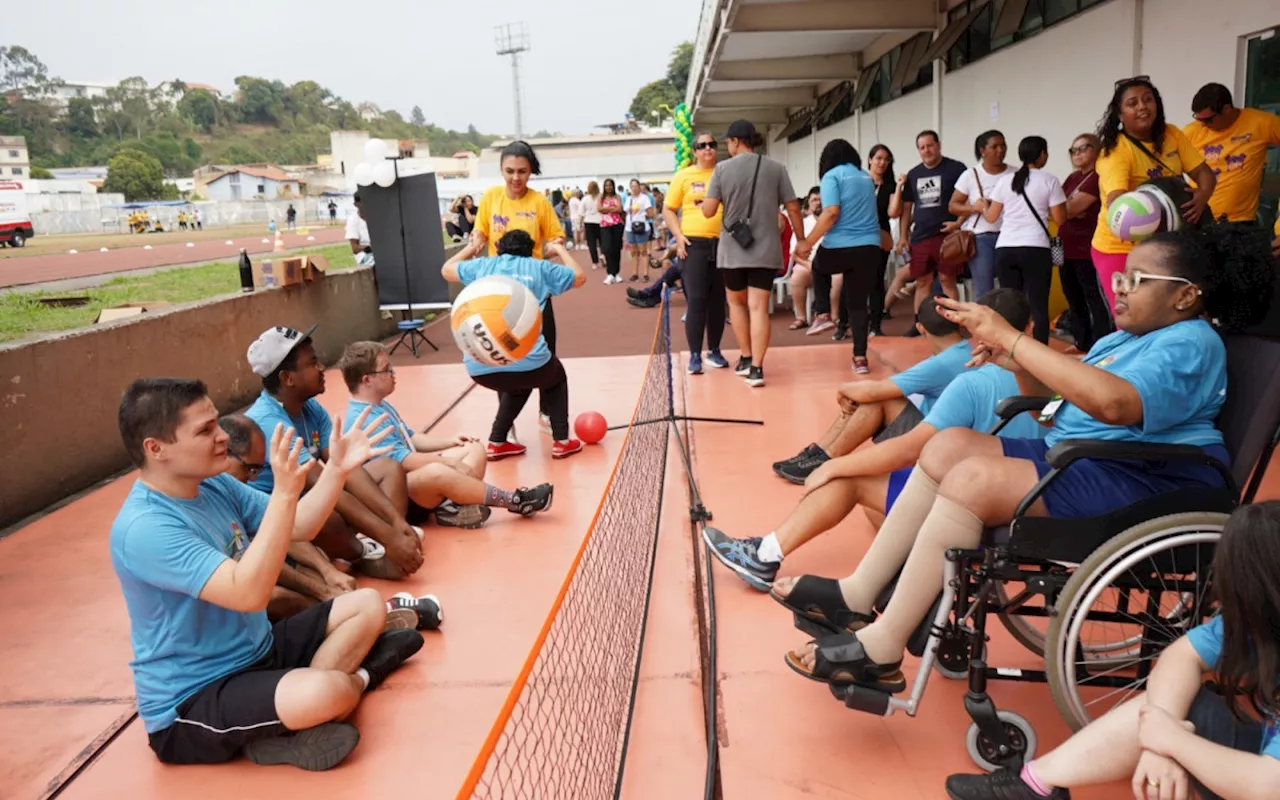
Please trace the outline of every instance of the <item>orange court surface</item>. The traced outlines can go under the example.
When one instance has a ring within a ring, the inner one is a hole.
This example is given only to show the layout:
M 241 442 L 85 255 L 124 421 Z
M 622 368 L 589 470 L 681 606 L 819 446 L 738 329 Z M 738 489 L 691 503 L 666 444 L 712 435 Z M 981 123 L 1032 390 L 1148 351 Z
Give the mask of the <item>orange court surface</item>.
M 158 763 L 133 712 L 128 620 L 106 546 L 109 526 L 135 475 L 127 475 L 55 509 L 0 541 L 0 608 L 4 609 L 5 646 L 0 651 L 0 798 L 32 798 L 450 798 L 456 795 L 501 708 L 593 519 L 625 439 L 622 429 L 568 460 L 552 461 L 531 401 L 517 425 L 530 454 L 490 465 L 491 482 L 505 487 L 555 482 L 554 510 L 529 521 L 499 511 L 479 531 L 427 528 L 424 568 L 402 585 L 368 580 L 387 596 L 401 589 L 440 596 L 447 620 L 439 632 L 428 632 L 424 649 L 362 702 L 354 717 L 363 739 L 348 761 L 328 773 L 261 767 L 242 761 L 218 766 L 172 767 Z M 964 683 L 932 679 L 918 717 L 879 718 L 847 710 L 822 686 L 793 675 L 783 663 L 783 652 L 806 641 L 786 611 L 715 564 L 718 730 L 722 798 L 942 799 L 947 774 L 975 769 L 965 750 Z M 790 456 L 826 428 L 837 384 L 850 379 L 847 343 L 780 348 L 770 353 L 767 388 L 752 390 L 726 369 L 686 377 L 682 354 L 675 354 L 676 405 L 688 414 L 765 420 L 762 426 L 693 423 L 692 456 L 703 499 L 717 526 L 735 536 L 764 535 L 793 507 L 804 491 L 773 476 L 769 462 Z M 652 592 L 622 795 L 628 798 L 701 798 L 707 761 L 696 583 L 704 547 L 689 521 L 689 497 L 680 451 L 670 446 Z M 496 404 L 493 393 L 472 386 L 460 364 L 421 364 L 397 354 L 398 389 L 391 399 L 407 419 L 422 425 L 443 413 L 435 432 L 486 435 Z M 567 358 L 573 413 L 597 409 L 613 424 L 625 423 L 633 413 L 648 359 L 647 355 Z M 872 528 L 859 511 L 787 560 L 784 574 L 847 575 L 871 541 Z M 1042 753 L 1069 734 L 1044 685 L 995 683 L 991 693 L 999 706 L 1020 712 L 1034 723 Z M 881 337 L 872 340 L 873 377 L 885 377 L 927 355 L 923 341 Z M 1041 666 L 993 624 L 993 663 Z M 322 403 L 336 413 L 348 399 L 340 375 L 330 371 Z M 1126 784 L 1075 792 L 1084 800 L 1132 796 Z M 589 796 L 549 785 L 529 796 Z M 448 350 L 445 330 L 434 326 L 436 341 Z M 1274 474 L 1264 494 L 1276 497 Z M 917 660 L 907 658 L 908 679 Z

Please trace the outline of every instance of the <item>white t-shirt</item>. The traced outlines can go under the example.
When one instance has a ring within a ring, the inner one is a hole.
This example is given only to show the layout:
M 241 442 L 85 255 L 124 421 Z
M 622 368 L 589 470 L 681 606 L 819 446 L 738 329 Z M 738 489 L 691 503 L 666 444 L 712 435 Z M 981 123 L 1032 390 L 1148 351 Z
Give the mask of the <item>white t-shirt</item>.
M 347 218 L 345 239 L 349 240 L 357 238 L 361 247 L 370 245 L 370 238 L 367 224 L 365 220 L 359 216 L 359 211 L 353 211 Z
M 599 224 L 601 221 L 601 215 L 598 209 L 598 199 L 590 195 L 584 195 L 581 201 L 581 217 L 584 223 Z
M 1002 224 L 996 247 L 1026 247 L 1049 248 L 1050 244 L 1046 232 L 1028 206 L 1028 199 L 1046 226 L 1050 223 L 1048 208 L 1066 203 L 1064 191 L 1058 178 L 1044 170 L 1031 169 L 1023 192 L 1027 199 L 1012 189 L 1013 171 L 1001 178 L 991 195 L 991 199 L 1003 205 Z
M 569 200 L 569 215 L 572 220 L 577 221 L 581 221 L 583 216 L 583 200 L 573 195 Z
M 807 239 L 808 236 L 816 226 L 819 217 L 812 215 L 803 216 L 804 235 Z M 792 266 L 796 263 L 794 256 L 796 246 L 799 240 L 793 229 L 790 245 L 790 250 L 787 256 L 791 261 Z M 815 257 L 822 242 L 822 237 L 813 247 L 809 257 L 810 265 Z
M 653 207 L 653 203 L 647 194 L 640 194 L 628 198 L 626 202 L 627 218 L 627 222 L 628 226 L 635 223 L 640 222 L 648 223 L 647 210 Z
M 1005 170 L 997 174 L 990 174 L 980 163 L 966 171 L 956 182 L 955 190 L 966 194 L 970 206 L 980 198 L 978 186 L 980 180 L 982 194 L 991 199 L 996 186 L 1002 177 L 1015 171 L 1013 167 L 1005 165 Z M 980 213 L 965 220 L 963 228 L 977 234 L 1001 231 L 1001 219 L 993 223 L 987 221 Z M 975 170 L 979 179 L 975 181 Z

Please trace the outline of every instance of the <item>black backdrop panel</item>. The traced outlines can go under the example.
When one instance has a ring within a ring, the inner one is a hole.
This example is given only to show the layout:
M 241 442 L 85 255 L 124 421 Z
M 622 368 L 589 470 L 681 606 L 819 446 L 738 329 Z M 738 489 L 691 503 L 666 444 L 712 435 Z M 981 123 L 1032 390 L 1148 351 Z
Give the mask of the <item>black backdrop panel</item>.
M 435 174 L 429 173 L 399 178 L 389 189 L 371 185 L 358 188 L 365 214 L 375 258 L 375 269 L 380 305 L 415 304 L 450 304 L 449 288 L 440 273 L 445 257 Z M 401 205 L 403 209 L 404 247 L 401 246 Z

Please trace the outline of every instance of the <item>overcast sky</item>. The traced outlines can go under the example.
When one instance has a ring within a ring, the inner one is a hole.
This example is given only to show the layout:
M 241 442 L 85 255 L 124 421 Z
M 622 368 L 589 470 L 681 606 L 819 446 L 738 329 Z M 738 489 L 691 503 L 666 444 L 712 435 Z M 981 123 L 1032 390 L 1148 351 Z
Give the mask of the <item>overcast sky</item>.
M 429 0 L 392 4 L 343 0 L 305 0 L 285 3 L 244 0 L 132 3 L 99 3 L 82 0 L 37 0 L 23 5 L 22 13 L 6 15 L 4 43 L 28 47 L 49 67 L 51 74 L 68 81 L 112 83 L 138 74 L 152 83 L 172 79 L 211 84 L 228 93 L 239 74 L 291 82 L 311 79 L 351 102 L 369 101 L 407 116 L 414 105 L 421 106 L 429 122 L 462 131 L 471 122 L 484 133 L 514 132 L 510 57 L 495 55 L 494 26 L 509 22 L 528 22 L 532 50 L 522 55 L 521 80 L 525 134 L 542 129 L 567 133 L 586 133 L 595 125 L 621 120 L 637 88 L 664 75 L 672 48 L 681 41 L 694 39 L 702 3 L 697 0 L 647 0 L 639 5 L 588 0 Z M 374 15 L 374 8 L 396 11 Z

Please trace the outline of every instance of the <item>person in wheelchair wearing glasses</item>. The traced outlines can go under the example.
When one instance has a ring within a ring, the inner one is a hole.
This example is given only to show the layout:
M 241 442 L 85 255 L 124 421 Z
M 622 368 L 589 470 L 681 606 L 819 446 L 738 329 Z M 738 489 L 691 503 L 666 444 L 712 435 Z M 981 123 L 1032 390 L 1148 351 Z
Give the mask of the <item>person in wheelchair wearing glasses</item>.
M 805 594 L 821 602 L 796 602 L 788 597 L 798 581 L 777 580 L 771 594 L 794 613 L 813 619 L 842 618 L 844 631 L 786 654 L 787 665 L 803 676 L 835 686 L 857 685 L 892 694 L 907 687 L 901 668 L 904 648 L 938 596 L 947 549 L 978 547 L 984 529 L 1009 523 L 1022 500 L 1050 470 L 1045 453 L 1059 441 L 1074 439 L 1151 442 L 1197 446 L 1224 463 L 1230 460 L 1215 422 L 1227 393 L 1225 346 L 1211 319 L 1228 331 L 1246 328 L 1261 316 L 1271 295 L 1275 266 L 1265 234 L 1212 224 L 1202 230 L 1158 234 L 1135 248 L 1115 282 L 1117 331 L 1099 340 L 1082 360 L 1055 350 L 1018 331 L 989 307 L 942 298 L 935 300 L 945 316 L 970 331 L 976 362 L 995 363 L 1015 373 L 1022 394 L 1050 398 L 1038 418 L 1050 428 L 1043 440 L 999 438 L 959 427 L 942 431 L 928 442 L 875 540 L 853 574 L 837 582 L 804 575 Z M 1187 488 L 1223 486 L 1221 474 L 1208 465 L 1087 460 L 1060 474 L 1030 507 L 1029 515 L 1074 519 L 1101 515 L 1155 495 Z M 895 592 L 877 616 L 872 605 L 901 569 Z
M 1024 765 L 1020 770 L 1002 769 L 988 775 L 951 775 L 945 785 L 952 800 L 1070 800 L 1069 788 L 1129 779 L 1135 798 L 1182 800 L 1192 797 L 1258 800 L 1280 796 L 1280 628 L 1280 586 L 1274 577 L 1280 573 L 1280 503 L 1275 501 L 1238 508 L 1228 520 L 1216 549 L 1212 576 L 1221 614 L 1181 637 L 1162 652 L 1142 696 L 1132 698 L 1079 731 L 1058 748 Z

